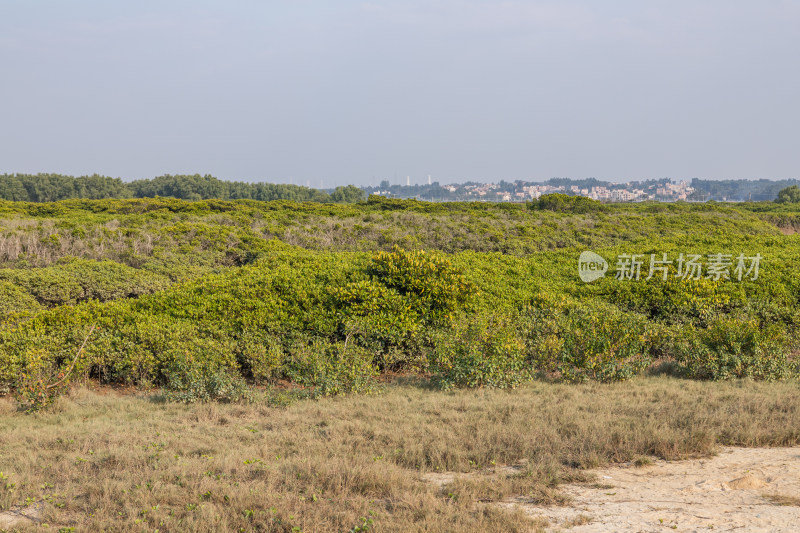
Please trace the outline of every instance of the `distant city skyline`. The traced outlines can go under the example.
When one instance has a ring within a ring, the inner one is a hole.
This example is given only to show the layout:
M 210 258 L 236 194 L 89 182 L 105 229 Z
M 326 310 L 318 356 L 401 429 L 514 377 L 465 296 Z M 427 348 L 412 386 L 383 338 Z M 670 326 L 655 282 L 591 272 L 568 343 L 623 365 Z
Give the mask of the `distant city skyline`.
M 800 1 L 688 0 L 593 2 L 589 0 L 401 0 L 265 2 L 207 0 L 163 2 L 37 1 L 8 0 L 0 5 L 0 57 L 4 81 L 0 86 L 0 172 L 85 174 L 98 173 L 130 180 L 166 174 L 212 174 L 223 179 L 332 187 L 349 183 L 369 185 L 384 178 L 396 183 L 438 181 L 545 180 L 556 175 L 622 182 L 638 179 L 784 179 L 800 177 L 800 101 L 796 98 L 800 69 L 793 68 L 800 45 Z
M 257 180 L 215 175 L 207 172 L 194 172 L 192 173 L 171 173 L 172 175 L 185 174 L 211 175 L 223 181 L 232 181 L 248 183 L 269 183 L 297 185 L 320 189 L 332 189 L 338 186 L 355 185 L 362 187 L 375 187 L 385 180 L 391 184 L 404 186 L 408 183 L 412 186 L 436 183 L 443 185 L 455 185 L 473 182 L 486 184 L 521 181 L 531 183 L 544 183 L 553 179 L 586 180 L 595 179 L 599 181 L 617 184 L 624 184 L 634 182 L 669 180 L 676 183 L 683 181 L 690 182 L 694 179 L 721 181 L 728 180 L 738 180 L 755 181 L 765 179 L 771 181 L 794 180 L 800 180 L 800 171 L 797 177 L 780 178 L 762 177 L 733 177 L 707 178 L 702 176 L 680 177 L 659 176 L 624 179 L 604 179 L 594 176 L 555 176 L 539 178 L 529 177 L 505 177 L 460 179 L 456 178 L 447 180 L 428 174 L 416 178 L 410 175 L 406 175 L 401 178 L 393 177 L 373 177 L 361 183 L 350 181 L 335 182 L 322 179 L 314 179 L 277 181 L 268 179 L 261 179 Z M 108 176 L 119 178 L 127 183 L 140 179 L 149 179 L 169 173 L 162 173 L 151 176 L 128 178 L 120 176 Z M 102 173 L 89 173 L 83 175 L 100 174 Z

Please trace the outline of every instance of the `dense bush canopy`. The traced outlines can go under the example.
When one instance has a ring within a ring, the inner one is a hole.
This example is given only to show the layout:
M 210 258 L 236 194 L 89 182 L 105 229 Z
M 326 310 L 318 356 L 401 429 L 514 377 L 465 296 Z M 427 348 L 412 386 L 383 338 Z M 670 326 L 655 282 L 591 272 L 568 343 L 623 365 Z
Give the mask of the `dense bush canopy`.
M 571 381 L 626 379 L 646 370 L 654 361 L 670 361 L 683 375 L 703 379 L 751 378 L 778 379 L 792 375 L 800 315 L 800 240 L 791 228 L 798 212 L 779 204 L 704 205 L 654 204 L 598 206 L 559 197 L 532 205 L 440 204 L 372 198 L 358 205 L 213 200 L 189 202 L 175 199 L 73 200 L 55 203 L 0 202 L 0 390 L 20 387 L 20 378 L 45 380 L 68 369 L 93 324 L 98 326 L 75 364 L 79 373 L 109 382 L 168 386 L 180 400 L 240 397 L 244 380 L 267 384 L 287 379 L 317 394 L 372 390 L 374 377 L 383 371 L 433 374 L 442 386 L 510 386 L 535 377 Z M 730 262 L 727 278 L 685 279 L 673 261 L 664 274 L 645 279 L 650 260 L 667 256 L 724 254 Z M 578 255 L 588 249 L 609 260 L 607 276 L 588 284 L 578 278 Z M 615 257 L 640 256 L 644 275 L 638 280 L 615 279 Z M 735 277 L 736 257 L 761 257 L 760 275 Z

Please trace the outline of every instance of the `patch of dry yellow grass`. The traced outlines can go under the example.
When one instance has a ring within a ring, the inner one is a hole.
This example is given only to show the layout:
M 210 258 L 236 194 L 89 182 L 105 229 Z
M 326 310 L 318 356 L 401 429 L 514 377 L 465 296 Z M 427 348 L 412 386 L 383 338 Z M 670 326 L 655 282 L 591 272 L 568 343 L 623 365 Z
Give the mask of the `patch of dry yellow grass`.
M 349 531 L 357 529 L 375 531 L 532 531 L 544 525 L 489 503 L 514 496 L 542 503 L 565 503 L 557 485 L 564 481 L 590 481 L 581 469 L 650 456 L 677 459 L 713 453 L 716 443 L 749 446 L 792 445 L 800 443 L 800 398 L 797 383 L 705 383 L 652 376 L 614 385 L 568 385 L 535 383 L 513 391 L 436 391 L 419 381 L 396 382 L 377 395 L 300 401 L 283 408 L 260 404 L 181 405 L 160 403 L 154 396 L 103 394 L 77 388 L 51 411 L 29 416 L 17 411 L 10 400 L 0 400 L 0 468 L 5 478 L 0 484 L 0 510 L 43 501 L 42 521 L 56 531 L 61 526 L 81 531 Z M 426 482 L 424 475 L 437 472 L 468 473 L 441 483 Z

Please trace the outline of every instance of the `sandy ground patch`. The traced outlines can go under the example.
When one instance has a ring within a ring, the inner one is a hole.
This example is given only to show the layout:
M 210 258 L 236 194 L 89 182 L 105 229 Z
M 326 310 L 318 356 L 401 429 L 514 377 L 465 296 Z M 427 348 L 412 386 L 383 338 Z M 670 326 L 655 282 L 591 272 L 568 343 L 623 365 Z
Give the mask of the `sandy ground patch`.
M 33 525 L 41 522 L 42 508 L 41 501 L 35 504 L 23 507 L 15 507 L 6 511 L 0 512 L 0 531 L 4 531 L 8 529 L 17 528 Z
M 690 531 L 797 532 L 800 528 L 800 447 L 790 448 L 723 448 L 717 456 L 704 459 L 671 462 L 657 461 L 645 467 L 626 465 L 593 471 L 597 474 L 597 483 L 590 485 L 567 485 L 560 487 L 574 499 L 568 507 L 543 507 L 527 504 L 521 499 L 500 503 L 505 506 L 519 506 L 531 515 L 546 518 L 551 524 L 550 531 L 567 530 L 574 533 L 624 531 L 651 532 Z

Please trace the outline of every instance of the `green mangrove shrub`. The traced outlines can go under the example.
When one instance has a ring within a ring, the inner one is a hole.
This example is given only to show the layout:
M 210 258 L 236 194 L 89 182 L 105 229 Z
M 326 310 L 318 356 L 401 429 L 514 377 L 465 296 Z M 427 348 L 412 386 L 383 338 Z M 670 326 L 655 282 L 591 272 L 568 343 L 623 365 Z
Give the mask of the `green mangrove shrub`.
M 763 380 L 772 380 L 786 378 L 793 372 L 788 356 L 788 346 L 789 340 L 783 330 L 776 326 L 764 326 L 754 319 L 727 317 L 719 317 L 712 320 L 706 328 L 697 328 L 691 325 L 684 328 L 678 337 L 675 349 L 675 359 L 688 376 L 699 379 L 722 380 L 737 378 L 751 378 Z
M 512 388 L 530 377 L 530 370 L 525 359 L 524 343 L 517 333 L 517 323 L 509 316 L 496 316 L 479 316 L 457 322 L 452 329 L 443 330 L 436 336 L 432 350 L 430 367 L 437 375 L 437 379 L 443 388 L 466 387 Z
M 595 380 L 603 382 L 625 380 L 643 372 L 652 363 L 652 356 L 649 351 L 649 338 L 651 334 L 646 317 L 633 313 L 626 313 L 613 306 L 601 304 L 588 305 L 569 304 L 542 308 L 529 307 L 523 314 L 522 330 L 526 338 L 527 356 L 535 369 L 546 374 L 555 374 L 559 379 L 569 382 Z

